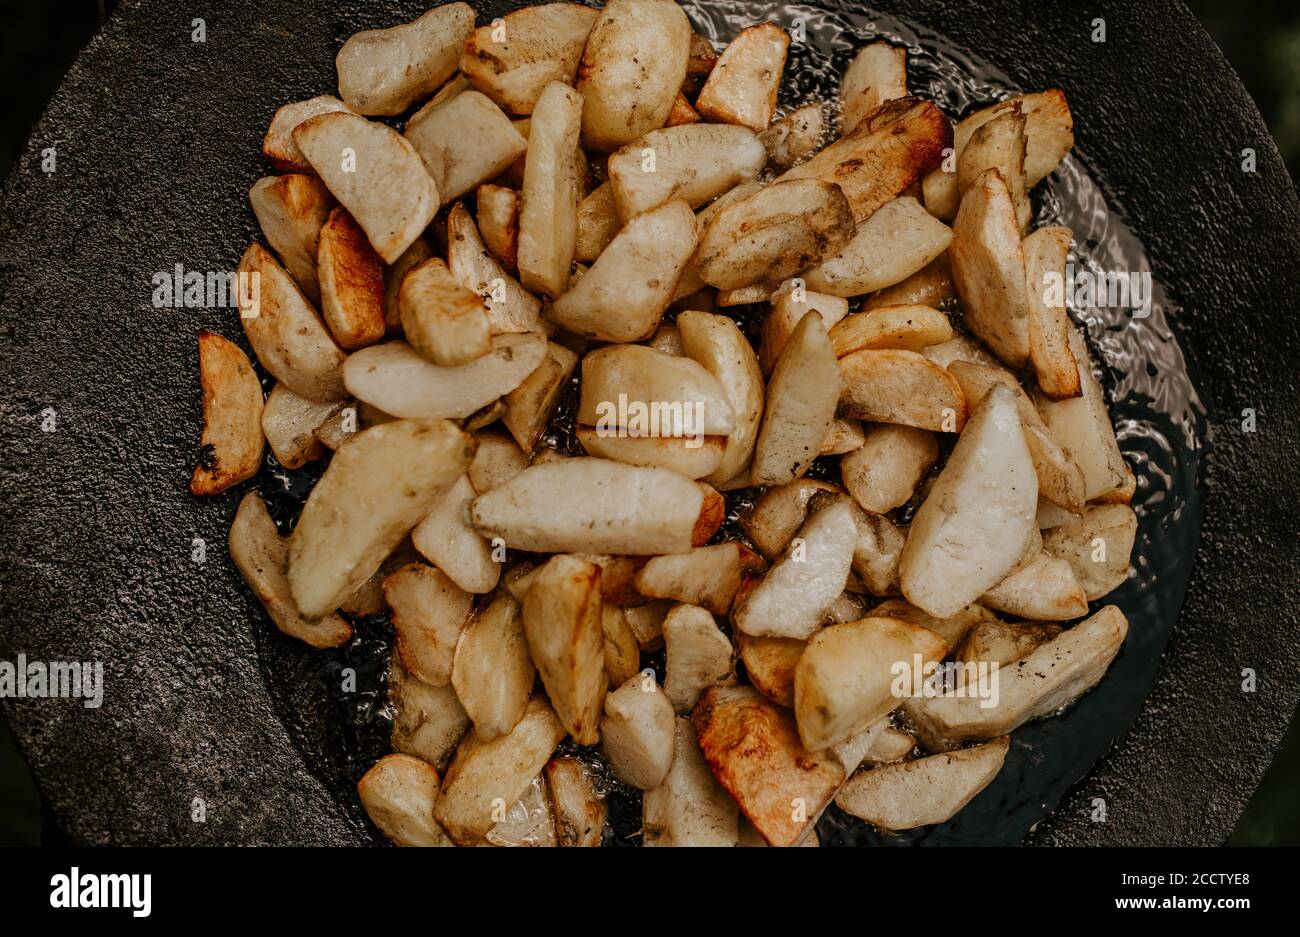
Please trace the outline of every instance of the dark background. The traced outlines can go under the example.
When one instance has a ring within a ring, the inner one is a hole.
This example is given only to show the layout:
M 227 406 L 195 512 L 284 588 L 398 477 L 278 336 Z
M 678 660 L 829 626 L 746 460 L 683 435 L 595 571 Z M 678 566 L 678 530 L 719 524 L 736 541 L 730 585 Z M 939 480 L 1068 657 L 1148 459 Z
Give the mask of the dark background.
M 0 86 L 7 90 L 0 111 L 0 178 L 6 178 L 30 131 L 76 55 L 115 6 L 115 0 L 0 0 Z M 1216 0 L 1190 0 L 1189 5 L 1215 39 L 1257 103 L 1294 178 L 1300 177 L 1300 4 L 1293 0 L 1250 0 L 1231 4 Z M 1282 747 L 1228 843 L 1236 845 L 1300 844 L 1300 799 L 1294 791 L 1300 780 L 1300 724 L 1294 720 Z M 0 845 L 57 844 L 63 839 L 45 811 L 7 726 L 0 718 Z

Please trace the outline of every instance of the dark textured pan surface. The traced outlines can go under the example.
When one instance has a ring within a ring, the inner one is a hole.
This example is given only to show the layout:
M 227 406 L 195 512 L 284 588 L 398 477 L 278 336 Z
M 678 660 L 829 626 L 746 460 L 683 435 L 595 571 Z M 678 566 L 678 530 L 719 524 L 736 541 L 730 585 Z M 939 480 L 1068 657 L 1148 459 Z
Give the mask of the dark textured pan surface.
M 5 701 L 5 709 L 56 815 L 77 842 L 355 843 L 373 840 L 345 780 L 351 772 L 338 707 L 372 705 L 380 692 L 373 684 L 341 703 L 335 670 L 272 631 L 225 556 L 224 538 L 237 496 L 200 503 L 185 492 L 199 426 L 195 333 L 202 327 L 238 334 L 232 310 L 155 310 L 149 277 L 178 263 L 195 270 L 230 270 L 256 229 L 242 194 L 265 170 L 256 152 L 274 107 L 330 88 L 336 47 L 351 31 L 412 16 L 420 3 L 325 4 L 291 0 L 208 14 L 206 44 L 190 42 L 192 10 L 161 2 L 125 3 L 70 73 L 10 181 L 0 211 L 0 468 L 1 658 L 103 660 L 106 704 L 92 713 L 72 701 Z M 1196 575 L 1162 669 L 1109 690 L 1119 711 L 1156 681 L 1135 725 L 1030 838 L 1045 843 L 1217 843 L 1227 834 L 1270 759 L 1300 693 L 1297 635 L 1297 480 L 1300 223 L 1295 191 L 1246 92 L 1189 13 L 1174 3 L 1103 3 L 1088 11 L 1050 4 L 914 1 L 874 5 L 945 35 L 1032 89 L 1064 81 L 1075 113 L 1079 145 L 1145 245 L 1156 275 L 1182 310 L 1180 333 L 1211 409 L 1205 519 Z M 374 641 L 355 652 L 363 679 L 376 655 Z M 59 171 L 42 175 L 38 154 L 53 145 Z M 1258 672 L 1258 692 L 1241 693 L 1242 668 Z M 1240 432 L 1244 408 L 1258 410 L 1258 432 Z M 1258 152 L 1258 172 L 1240 172 L 1242 149 Z M 1107 43 L 1090 41 L 1095 16 L 1107 20 Z M 1089 819 L 1095 797 L 1106 798 L 1107 823 Z M 57 432 L 39 431 L 44 408 L 57 411 Z M 190 559 L 195 536 L 208 544 L 205 565 Z M 191 820 L 195 797 L 206 804 L 206 823 Z M 506 4 L 482 4 L 479 20 L 501 13 Z

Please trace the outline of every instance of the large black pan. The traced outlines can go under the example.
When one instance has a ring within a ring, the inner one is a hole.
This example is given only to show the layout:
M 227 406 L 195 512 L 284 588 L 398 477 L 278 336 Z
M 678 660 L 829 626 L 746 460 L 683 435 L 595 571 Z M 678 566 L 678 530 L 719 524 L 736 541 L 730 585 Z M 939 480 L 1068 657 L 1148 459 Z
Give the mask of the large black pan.
M 195 336 L 201 326 L 238 335 L 231 310 L 157 310 L 150 301 L 154 271 L 230 269 L 255 231 L 243 194 L 265 169 L 256 151 L 274 106 L 331 88 L 336 47 L 355 29 L 392 23 L 419 13 L 422 2 L 245 4 L 206 16 L 206 43 L 192 42 L 193 8 L 156 0 L 125 2 L 69 74 L 6 187 L 0 219 L 0 435 L 1 660 L 103 660 L 107 683 L 104 707 L 92 712 L 69 700 L 5 701 L 4 708 L 56 817 L 74 841 L 92 843 L 361 843 L 374 841 L 350 785 L 376 741 L 351 736 L 382 704 L 383 631 L 371 628 L 345 655 L 316 656 L 274 633 L 223 554 L 236 495 L 200 503 L 184 490 L 199 431 Z M 1029 842 L 1084 844 L 1221 843 L 1281 739 L 1300 690 L 1297 642 L 1300 416 L 1295 360 L 1300 351 L 1300 215 L 1295 192 L 1254 106 L 1208 37 L 1179 3 L 1026 4 L 1017 0 L 881 0 L 880 12 L 932 29 L 1029 90 L 1063 84 L 1074 108 L 1080 158 L 1147 249 L 1155 274 L 1179 309 L 1173 326 L 1209 415 L 1198 427 L 1205 526 L 1196 549 L 1197 489 L 1191 484 L 1181 517 L 1164 519 L 1192 535 L 1172 545 L 1196 565 L 1181 616 L 1139 614 L 1115 673 L 1063 721 L 1035 726 L 973 821 L 929 838 L 938 841 L 1018 842 L 1038 819 Z M 341 666 L 358 668 L 359 693 L 337 693 Z M 837 842 L 865 837 L 829 818 L 824 833 Z M 57 171 L 41 172 L 41 150 L 56 149 Z M 479 18 L 500 15 L 509 4 L 482 3 Z M 1242 692 L 1243 669 L 1257 672 L 1257 691 Z M 1244 409 L 1256 410 L 1257 432 L 1242 432 Z M 821 8 L 862 13 L 860 6 L 822 0 Z M 1144 537 L 1159 539 L 1163 526 L 1144 517 Z M 206 563 L 193 561 L 194 538 L 206 541 Z M 1256 171 L 1242 172 L 1244 149 L 1256 152 Z M 1106 42 L 1094 42 L 1095 18 L 1105 19 Z M 41 431 L 45 409 L 55 410 L 54 432 Z M 1095 798 L 1106 800 L 1106 822 L 1096 822 Z M 616 821 L 627 824 L 630 805 L 614 805 Z M 784 7 L 786 22 L 809 8 Z

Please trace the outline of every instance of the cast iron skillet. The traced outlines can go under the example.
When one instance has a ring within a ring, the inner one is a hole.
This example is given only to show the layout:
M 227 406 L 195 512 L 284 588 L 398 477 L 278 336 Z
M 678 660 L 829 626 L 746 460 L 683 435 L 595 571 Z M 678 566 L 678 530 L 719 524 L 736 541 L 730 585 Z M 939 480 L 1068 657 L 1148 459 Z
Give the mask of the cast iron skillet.
M 328 664 L 272 630 L 224 554 L 224 539 L 238 496 L 200 502 L 185 492 L 200 426 L 195 335 L 201 327 L 239 335 L 232 310 L 155 310 L 149 277 L 178 263 L 199 270 L 229 270 L 257 230 L 242 195 L 266 169 L 257 154 L 262 133 L 276 105 L 331 89 L 335 49 L 354 30 L 411 19 L 425 3 L 252 3 L 207 17 L 207 43 L 191 42 L 192 10 L 159 0 L 126 1 L 69 73 L 9 181 L 0 210 L 0 446 L 1 660 L 103 660 L 107 681 L 105 705 L 93 713 L 70 701 L 6 701 L 3 706 L 58 821 L 74 841 L 87 843 L 352 844 L 376 841 L 351 792 L 357 746 L 344 736 L 342 709 L 381 705 L 374 646 L 357 646 L 358 694 L 336 693 L 347 658 Z M 1155 273 L 1182 310 L 1176 326 L 1208 410 L 1209 453 L 1203 464 L 1204 526 L 1187 601 L 1158 669 L 1098 688 L 1092 711 L 1110 716 L 1115 744 L 1077 784 L 1035 788 L 1028 769 L 1015 814 L 1049 815 L 1026 838 L 1044 844 L 1221 843 L 1271 758 L 1300 693 L 1296 608 L 1300 584 L 1295 462 L 1300 453 L 1295 357 L 1300 348 L 1300 213 L 1294 188 L 1254 106 L 1210 39 L 1180 4 L 1099 2 L 1084 11 L 1003 0 L 880 0 L 875 7 L 948 36 L 1032 90 L 1063 82 L 1075 113 L 1078 147 L 1130 227 L 1144 240 Z M 981 831 L 972 841 L 1013 843 L 1026 836 L 1024 823 Z M 480 23 L 519 4 L 479 3 Z M 57 149 L 57 172 L 41 173 L 41 150 Z M 1107 42 L 1092 42 L 1092 19 L 1106 19 Z M 1257 692 L 1241 692 L 1243 668 L 1257 672 Z M 1257 152 L 1257 172 L 1240 171 L 1245 148 Z M 1256 410 L 1257 432 L 1240 430 L 1245 408 Z M 57 412 L 56 432 L 40 431 L 45 408 Z M 206 542 L 206 563 L 193 562 L 195 537 Z M 1096 797 L 1106 800 L 1106 822 L 1094 822 Z

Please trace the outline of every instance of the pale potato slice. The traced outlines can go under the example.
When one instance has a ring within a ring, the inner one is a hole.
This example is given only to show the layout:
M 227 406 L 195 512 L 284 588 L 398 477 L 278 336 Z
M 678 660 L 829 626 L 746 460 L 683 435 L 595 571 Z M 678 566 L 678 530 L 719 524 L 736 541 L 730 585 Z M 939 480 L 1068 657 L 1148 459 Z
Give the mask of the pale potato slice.
M 1027 363 L 1029 355 L 1029 316 L 1027 291 L 1019 286 L 1025 279 L 1025 266 L 1014 205 L 1006 184 L 997 170 L 988 170 L 978 177 L 964 195 L 953 228 L 953 237 L 949 252 L 954 283 L 962 300 L 966 326 L 1013 369 L 1018 370 Z
M 1078 367 L 1070 348 L 1069 336 L 1072 329 L 1064 303 L 1064 288 L 1067 258 L 1073 234 L 1067 227 L 1041 227 L 1023 240 L 1022 245 L 1025 260 L 1028 294 L 1030 359 L 1037 377 L 1039 387 L 1047 396 L 1057 399 L 1080 396 L 1081 390 Z M 1058 278 L 1061 300 L 1051 302 L 1051 275 Z
M 801 744 L 792 714 L 764 698 L 751 687 L 712 687 L 704 693 L 691 718 L 698 735 L 700 749 L 720 784 L 732 795 L 748 819 L 770 844 L 778 846 L 796 845 L 811 828 L 845 779 L 844 769 L 830 756 L 809 751 Z
M 319 114 L 337 111 L 347 112 L 352 110 L 333 95 L 322 95 L 310 99 L 280 106 L 273 117 L 263 141 L 262 152 L 282 173 L 311 172 L 310 166 L 293 139 L 292 132 L 297 125 Z
M 863 305 L 863 310 L 872 310 L 891 305 L 923 305 L 939 308 L 957 297 L 952 281 L 949 260 L 946 252 L 929 264 L 899 283 L 872 294 Z
M 819 456 L 840 455 L 854 451 L 861 447 L 865 441 L 865 436 L 860 422 L 856 420 L 838 418 L 833 420 L 829 431 L 819 450 Z
M 662 784 L 673 762 L 676 719 L 671 702 L 649 672 L 636 674 L 605 697 L 601 729 L 601 747 L 614 773 L 619 779 L 636 788 L 648 791 Z
M 259 494 L 251 490 L 242 499 L 229 532 L 228 547 L 231 558 L 250 589 L 264 607 L 275 626 L 283 633 L 319 648 L 335 647 L 346 643 L 352 636 L 352 627 L 341 617 L 332 613 L 316 619 L 309 619 L 302 615 L 292 597 L 286 575 L 288 560 L 287 547 Z
M 840 489 L 825 481 L 803 478 L 782 485 L 770 487 L 749 510 L 741 514 L 740 523 L 745 534 L 763 556 L 770 561 L 778 558 L 806 519 L 809 501 L 819 492 L 840 493 Z
M 922 355 L 942 367 L 947 368 L 956 361 L 967 361 L 994 367 L 1006 371 L 1000 361 L 976 340 L 962 333 L 954 333 L 953 338 L 948 341 L 922 349 Z
M 582 387 L 576 418 L 578 424 L 596 427 L 607 435 L 621 429 L 634 436 L 681 436 L 726 435 L 734 429 L 735 421 L 730 402 L 720 382 L 699 363 L 688 357 L 668 355 L 642 345 L 610 345 L 589 353 L 582 361 Z
M 749 475 L 752 484 L 781 484 L 804 475 L 817 456 L 830 428 L 844 385 L 822 318 L 818 313 L 808 312 L 799 323 L 775 365 L 768 386 L 763 418 Z
M 620 342 L 642 341 L 652 335 L 674 296 L 675 289 L 696 247 L 696 218 L 684 201 L 674 200 L 633 218 L 617 233 L 596 259 L 591 268 L 546 311 L 547 318 L 568 331 L 603 341 Z
M 419 680 L 402 665 L 401 654 L 392 654 L 390 662 L 388 681 L 389 702 L 393 710 L 391 741 L 395 751 L 421 758 L 440 770 L 444 770 L 471 723 L 452 685 L 434 687 Z
M 395 263 L 387 268 L 385 276 L 384 301 L 384 313 L 386 332 L 391 335 L 400 332 L 400 290 L 406 276 L 414 268 L 433 256 L 433 250 L 424 238 L 420 237 L 413 242 Z M 463 206 L 455 206 L 463 211 Z
M 604 641 L 604 654 L 606 675 L 610 688 L 617 688 L 637 674 L 640 663 L 640 645 L 629 623 L 624 609 L 610 604 L 602 604 L 601 618 Z
M 841 624 L 861 619 L 864 613 L 866 601 L 859 595 L 849 589 L 853 577 L 851 573 L 850 583 L 846 583 L 846 589 L 832 604 L 825 613 L 823 623 L 827 625 Z M 855 586 L 856 591 L 861 591 L 860 587 Z
M 596 847 L 601 845 L 607 814 L 604 797 L 597 788 L 591 772 L 576 758 L 564 756 L 554 758 L 546 765 L 545 776 L 553 807 L 556 845 L 560 847 Z
M 264 443 L 261 425 L 264 410 L 261 385 L 246 354 L 237 345 L 220 335 L 204 330 L 199 333 L 199 361 L 204 425 L 200 441 L 200 457 L 191 477 L 190 490 L 195 495 L 217 494 L 255 475 L 261 465 Z
M 757 586 L 737 604 L 732 616 L 734 626 L 747 634 L 807 639 L 819 629 L 825 612 L 844 590 L 852 563 L 858 532 L 848 501 L 830 497 L 822 507 L 813 506 L 807 519 L 780 559 Z
M 485 835 L 486 844 L 501 847 L 556 847 L 555 818 L 544 774 L 539 774 L 530 782 L 522 796 L 505 810 L 503 816 Z
M 839 359 L 839 368 L 845 385 L 839 405 L 839 414 L 873 422 L 898 424 L 942 432 L 960 432 L 967 422 L 968 404 L 957 381 L 946 371 L 916 352 L 898 349 L 863 349 Z
M 612 151 L 663 126 L 686 76 L 692 31 L 685 13 L 673 0 L 611 0 L 600 13 L 589 34 L 578 73 L 577 90 L 583 96 L 582 141 L 589 150 Z
M 350 350 L 379 341 L 384 337 L 386 329 L 384 303 L 385 291 L 383 263 L 369 243 L 363 231 L 343 208 L 334 208 L 320 232 L 317 257 L 322 315 L 339 345 Z
M 440 497 L 425 517 L 411 532 L 412 540 L 417 550 L 465 591 L 474 594 L 484 594 L 496 587 L 502 567 L 493 559 L 493 547 L 467 523 L 468 503 L 476 497 L 476 492 L 467 475 L 463 475 Z
M 885 203 L 899 196 L 942 162 L 944 150 L 952 144 L 952 127 L 947 117 L 932 103 L 906 97 L 890 102 L 859 123 L 857 127 L 804 162 L 786 171 L 778 180 L 817 179 L 840 185 L 849 203 L 855 224 L 863 222 Z
M 414 114 L 406 124 L 404 135 L 422 159 L 429 174 L 436 184 L 441 203 L 445 205 L 501 174 L 525 153 L 527 142 L 500 108 L 485 95 L 475 90 L 467 90 L 445 99 L 436 98 Z
M 508 269 L 514 268 L 517 260 L 519 217 L 519 195 L 514 189 L 492 184 L 482 184 L 477 187 L 476 194 L 477 219 L 484 242 L 495 259 Z
M 940 697 L 908 701 L 905 710 L 923 743 L 933 751 L 947 751 L 973 739 L 985 739 L 1003 735 L 1036 718 L 1051 715 L 1089 691 L 1099 682 L 1123 645 L 1129 622 L 1116 606 L 1107 606 L 999 672 L 998 700 L 995 706 L 973 695 Z
M 788 168 L 817 149 L 825 129 L 825 120 L 822 104 L 815 102 L 797 108 L 761 132 L 759 138 L 766 151 L 768 160 L 781 168 Z
M 667 128 L 698 123 L 701 119 L 699 115 L 694 109 L 689 100 L 679 91 L 674 99 L 673 104 L 665 121 L 664 127 Z
M 906 49 L 892 46 L 884 42 L 874 42 L 860 49 L 844 73 L 840 83 L 839 96 L 841 108 L 841 134 L 848 134 L 869 114 L 876 111 L 884 102 L 907 96 Z
M 619 214 L 611 182 L 607 180 L 587 194 L 579 204 L 575 240 L 575 260 L 589 263 L 595 261 L 614 238 L 624 223 Z
M 522 622 L 521 606 L 510 593 L 502 593 L 472 619 L 462 632 L 455 650 L 451 672 L 451 683 L 481 738 L 487 740 L 509 733 L 525 713 L 536 676 Z
M 760 557 L 737 540 L 698 548 L 688 553 L 655 557 L 649 560 L 636 575 L 635 585 L 638 593 L 651 598 L 666 598 L 704 608 L 717 615 L 727 615 L 744 578 L 762 573 L 766 565 Z
M 908 757 L 916 746 L 916 740 L 909 734 L 891 726 L 885 726 L 877 735 L 865 755 L 863 760 L 878 765 L 902 761 Z
M 955 752 L 929 756 L 902 764 L 882 766 L 857 774 L 846 783 L 834 800 L 841 809 L 885 831 L 905 830 L 944 822 L 954 816 L 990 783 L 1001 769 L 1011 740 L 1004 736 L 985 744 Z
M 399 846 L 426 847 L 450 846 L 454 844 L 434 819 L 433 812 L 439 793 L 439 777 L 435 768 L 418 758 L 402 754 L 388 754 L 369 769 L 357 784 L 359 799 L 368 816 L 390 842 Z
M 1036 530 L 1037 480 L 1017 413 L 1013 394 L 1000 386 L 991 390 L 977 407 L 931 491 L 913 519 L 900 563 L 901 588 L 908 600 L 938 618 L 951 616 L 996 585 L 1017 566 Z
M 990 169 L 997 169 L 1006 185 L 1015 211 L 1017 224 L 1022 234 L 1028 230 L 1032 212 L 1024 168 L 1026 146 L 1025 119 L 1019 108 L 1015 107 L 999 115 L 976 130 L 959 158 L 957 176 L 959 193 L 963 194 L 982 173 Z
M 487 306 L 493 333 L 528 332 L 550 333 L 554 327 L 540 317 L 540 301 L 521 286 L 488 251 L 473 220 L 463 204 L 457 203 L 448 213 L 448 267 L 460 285 L 480 296 Z
M 528 467 L 528 456 L 509 435 L 493 429 L 480 431 L 474 435 L 478 445 L 468 473 L 470 480 L 476 492 L 482 494 L 508 481 Z
M 372 246 L 386 263 L 394 263 L 430 223 L 439 206 L 438 192 L 421 159 L 411 144 L 386 125 L 344 112 L 330 112 L 309 119 L 294 129 L 294 140 L 329 190 L 364 230 Z
M 739 652 L 751 684 L 766 697 L 779 705 L 790 709 L 794 708 L 794 684 L 796 667 L 807 643 L 801 639 L 753 636 L 737 630 L 736 635 Z
M 474 30 L 468 37 L 460 63 L 461 72 L 480 90 L 502 107 L 516 114 L 531 114 L 544 87 L 551 82 L 573 83 L 587 38 L 597 14 L 596 10 L 574 3 L 548 3 L 513 11 L 499 20 Z
M 627 220 L 675 199 L 683 200 L 693 209 L 697 209 L 738 185 L 756 178 L 766 162 L 766 152 L 754 132 L 743 127 L 712 124 L 693 124 L 656 130 L 614 152 L 608 160 L 609 181 L 617 210 L 622 219 Z
M 855 512 L 858 529 L 858 540 L 855 548 L 852 570 L 861 582 L 861 588 L 875 596 L 895 595 L 900 591 L 899 570 L 902 550 L 906 541 L 906 530 L 895 526 L 887 516 Z
M 720 463 L 704 479 L 712 484 L 721 484 L 738 474 L 749 462 L 757 440 L 764 401 L 764 388 L 760 371 L 751 346 L 734 321 L 727 317 L 706 312 L 688 311 L 680 312 L 676 321 L 681 334 L 682 352 L 705 368 L 720 384 L 730 404 L 735 424 L 728 435 Z
M 645 343 L 649 347 L 657 351 L 674 356 L 681 356 L 685 354 L 681 337 L 681 332 L 676 323 L 672 322 L 663 322 L 658 327 L 655 332 Z
M 935 632 L 898 618 L 870 617 L 823 628 L 810 639 L 795 670 L 794 707 L 800 738 L 806 748 L 817 752 L 842 742 L 873 725 L 903 702 L 894 693 L 897 670 L 912 667 L 914 655 L 919 655 L 923 666 L 942 660 L 949 647 Z
M 848 492 L 864 510 L 873 514 L 884 514 L 907 503 L 915 493 L 921 480 L 936 462 L 939 454 L 938 440 L 934 433 L 913 427 L 890 424 L 871 424 L 864 429 L 865 441 L 860 448 L 840 459 L 841 476 Z
M 440 687 L 450 684 L 457 641 L 472 612 L 473 596 L 459 587 L 439 569 L 417 562 L 400 568 L 383 581 L 384 598 L 390 608 L 394 631 L 397 637 L 396 651 L 404 666 L 414 677 L 431 686 Z
M 710 686 L 733 685 L 736 681 L 734 665 L 734 650 L 731 643 L 718 627 L 711 613 L 696 606 L 680 604 L 672 609 L 665 619 L 662 630 L 666 653 L 664 692 L 678 713 L 689 713 L 703 691 Z
M 267 398 L 261 416 L 262 431 L 278 462 L 286 468 L 295 469 L 324 455 L 326 451 L 314 434 L 316 429 L 336 412 L 342 404 L 338 402 L 316 402 L 296 394 L 283 384 L 276 383 Z
M 770 286 L 763 284 L 754 284 L 749 286 L 728 290 L 720 290 L 715 293 L 717 305 L 723 308 L 764 302 L 769 300 L 773 297 L 774 291 Z
M 334 200 L 324 183 L 313 175 L 301 173 L 262 177 L 249 191 L 250 204 L 266 239 L 298 286 L 311 302 L 317 303 L 321 296 L 317 268 L 318 246 L 321 232 L 334 206 Z
M 345 385 L 354 396 L 398 418 L 465 418 L 519 386 L 540 364 L 545 356 L 547 344 L 545 337 L 537 333 L 510 333 L 494 336 L 489 354 L 457 367 L 441 367 L 428 361 L 403 342 L 389 342 L 359 350 L 348 357 L 343 369 Z
M 1032 562 L 1013 573 L 981 597 L 980 602 L 987 607 L 1025 619 L 1039 621 L 1063 621 L 1081 617 L 1087 613 L 1088 606 L 1084 591 L 1068 563 L 1041 551 Z
M 1056 527 L 1044 533 L 1044 549 L 1050 554 L 1069 564 L 1088 602 L 1099 599 L 1124 583 L 1128 576 L 1132 551 L 1137 531 L 1137 516 L 1127 504 L 1099 504 L 1086 507 L 1079 521 Z
M 713 214 L 703 231 L 694 263 L 706 284 L 726 291 L 761 282 L 770 288 L 831 256 L 848 244 L 854 233 L 854 222 L 848 201 L 839 185 L 817 179 L 789 179 L 776 182 L 727 205 Z
M 596 552 L 635 555 L 684 553 L 693 546 L 692 538 L 702 513 L 711 508 L 702 490 L 693 482 L 663 469 L 634 467 L 602 459 L 578 458 L 532 466 L 476 500 L 471 507 L 472 524 L 488 537 L 502 537 L 510 547 L 536 552 Z M 573 498 L 575 491 L 584 493 L 581 499 Z
M 843 741 L 829 747 L 829 752 L 842 766 L 847 776 L 851 776 L 863 762 L 875 741 L 889 725 L 889 717 L 886 715 L 866 728 L 853 734 Z
M 543 684 L 560 720 L 575 742 L 581 745 L 595 744 L 599 739 L 599 719 L 608 684 L 604 669 L 604 637 L 601 618 L 600 567 L 572 556 L 560 555 L 554 557 L 540 569 L 523 599 L 523 624 L 529 648 Z
M 400 420 L 364 430 L 342 446 L 310 493 L 290 541 L 289 580 L 296 603 L 308 618 L 331 613 L 343 600 L 356 591 L 469 465 L 473 440 L 450 423 Z
M 1061 400 L 1037 399 L 1037 407 L 1049 433 L 1081 471 L 1083 476 L 1084 498 L 1089 501 L 1102 498 L 1118 489 L 1127 487 L 1130 474 L 1118 444 L 1107 406 L 1105 392 L 1094 375 L 1092 362 L 1082 335 L 1078 330 L 1071 329 L 1069 339 L 1070 349 L 1077 363 L 1081 396 Z
M 863 349 L 900 349 L 920 352 L 927 347 L 949 341 L 954 334 L 946 314 L 925 305 L 893 305 L 860 312 L 842 319 L 831 328 L 829 337 L 838 358 Z
M 434 809 L 435 818 L 458 844 L 470 845 L 481 841 L 508 807 L 520 799 L 550 758 L 566 731 L 544 697 L 536 694 L 530 701 L 523 717 L 508 734 L 486 741 L 472 731 L 462 741 L 444 778 L 441 793 Z
M 534 371 L 504 397 L 505 410 L 502 416 L 502 422 L 523 451 L 530 452 L 535 448 L 554 412 L 560 396 L 568 385 L 578 362 L 578 356 L 563 345 L 548 341 L 544 358 Z
M 579 138 L 583 101 L 582 96 L 564 83 L 551 82 L 538 100 L 530 126 L 528 145 L 528 158 L 525 165 L 517 261 L 521 282 L 531 291 L 553 299 L 563 293 L 568 283 L 574 255 L 578 204 L 582 196 Z
M 662 624 L 674 603 L 668 600 L 658 600 L 635 606 L 626 608 L 625 613 L 629 626 L 635 635 L 642 650 L 647 651 L 658 650 L 662 645 Z
M 857 227 L 852 239 L 837 253 L 826 258 L 803 274 L 808 286 L 813 290 L 844 297 L 859 296 L 897 284 L 925 267 L 946 251 L 953 236 L 950 229 L 927 212 L 914 197 L 904 196 L 885 203 Z
M 950 616 L 939 618 L 931 615 L 902 598 L 892 598 L 880 603 L 870 610 L 870 615 L 897 618 L 920 625 L 936 633 L 951 647 L 957 647 L 965 635 L 980 624 L 997 619 L 992 612 L 977 604 L 968 605 Z
M 741 30 L 725 48 L 710 73 L 696 100 L 696 110 L 707 119 L 722 123 L 739 124 L 759 133 L 767 128 L 774 114 L 790 39 L 784 28 L 774 22 L 764 22 Z
M 957 660 L 963 663 L 996 663 L 1001 667 L 1021 658 L 1061 633 L 1061 625 L 1053 623 L 1005 622 L 998 619 L 990 619 L 975 626 L 967 635 L 957 655 Z
M 760 345 L 759 362 L 763 374 L 770 375 L 779 357 L 799 323 L 808 312 L 818 312 L 828 333 L 848 314 L 848 299 L 799 288 L 788 288 L 784 286 L 770 297 L 771 308 L 764 321 Z
M 646 791 L 643 797 L 643 845 L 650 847 L 733 847 L 739 844 L 738 818 L 739 812 L 736 802 L 719 784 L 702 754 L 691 719 L 676 717 L 673 722 L 671 765 L 660 784 Z
M 399 302 L 402 327 L 407 342 L 419 354 L 434 364 L 444 368 L 452 368 L 469 363 L 488 354 L 492 347 L 490 321 L 486 306 L 480 297 L 460 284 L 441 258 L 432 257 L 410 270 L 400 287 Z
M 475 12 L 468 3 L 458 2 L 437 6 L 413 21 L 385 29 L 373 29 L 353 34 L 339 51 L 336 60 L 339 82 L 339 95 L 357 114 L 386 116 L 401 114 L 418 101 L 428 96 L 454 74 L 466 39 L 474 28 Z
M 1081 517 L 1081 513 L 1075 513 L 1055 504 L 1040 494 L 1037 517 L 1037 522 L 1041 532 L 1078 521 Z
M 578 426 L 575 435 L 589 455 L 635 466 L 661 468 L 690 479 L 698 479 L 715 474 L 725 452 L 726 436 L 672 437 L 606 435 L 600 429 Z

